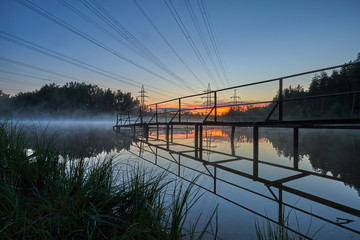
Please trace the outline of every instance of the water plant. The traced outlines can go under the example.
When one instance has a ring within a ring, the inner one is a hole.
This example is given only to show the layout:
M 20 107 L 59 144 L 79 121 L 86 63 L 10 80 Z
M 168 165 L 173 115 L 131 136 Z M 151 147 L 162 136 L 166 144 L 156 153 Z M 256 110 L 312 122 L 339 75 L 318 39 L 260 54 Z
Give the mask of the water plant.
M 156 175 L 139 166 L 131 166 L 127 164 L 118 164 L 116 156 L 109 155 L 104 158 L 73 158 L 69 152 L 54 147 L 57 140 L 57 134 L 48 134 L 45 129 L 41 134 L 37 134 L 33 129 L 9 122 L 1 122 L 0 127 L 0 239 L 165 239 L 202 238 L 206 235 L 216 238 L 210 231 L 211 220 L 216 213 L 211 214 L 204 228 L 199 228 L 197 220 L 190 228 L 186 229 L 187 216 L 191 208 L 200 197 L 194 190 L 194 184 L 185 185 L 167 179 L 165 174 Z M 170 188 L 172 197 L 168 197 Z
M 324 225 L 318 229 L 310 236 L 310 231 L 312 224 L 312 216 L 310 219 L 309 225 L 308 225 L 306 233 L 300 235 L 300 229 L 299 220 L 297 216 L 296 212 L 294 212 L 296 220 L 296 227 L 294 230 L 290 225 L 290 218 L 294 209 L 292 209 L 285 214 L 285 208 L 283 208 L 282 214 L 280 219 L 280 223 L 275 223 L 268 220 L 261 223 L 256 218 L 255 223 L 255 227 L 256 235 L 258 240 L 295 240 L 314 239 L 315 237 L 321 230 L 325 225 Z M 295 204 L 296 205 L 297 201 Z

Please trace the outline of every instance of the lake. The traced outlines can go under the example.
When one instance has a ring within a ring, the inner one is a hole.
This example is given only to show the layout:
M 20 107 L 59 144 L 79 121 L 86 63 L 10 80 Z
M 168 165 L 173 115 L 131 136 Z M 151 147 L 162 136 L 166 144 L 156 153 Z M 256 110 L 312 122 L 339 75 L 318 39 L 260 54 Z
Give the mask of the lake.
M 197 178 L 196 183 L 204 194 L 193 210 L 193 220 L 200 213 L 207 215 L 218 205 L 218 218 L 219 236 L 223 239 L 256 239 L 255 222 L 259 222 L 260 226 L 269 222 L 278 222 L 281 217 L 288 218 L 288 227 L 311 238 L 316 232 L 315 239 L 360 239 L 360 233 L 360 173 L 360 130 L 299 129 L 298 148 L 294 149 L 293 129 L 260 128 L 259 133 L 259 161 L 253 161 L 253 128 L 236 128 L 233 134 L 230 127 L 215 128 L 203 127 L 202 149 L 194 150 L 194 129 L 189 127 L 174 128 L 168 144 L 166 140 L 166 129 L 150 129 L 147 137 L 141 130 L 123 129 L 119 132 L 112 131 L 113 122 L 74 121 L 50 122 L 28 122 L 27 125 L 35 125 L 40 132 L 46 129 L 48 134 L 56 133 L 60 138 L 57 145 L 71 150 L 72 154 L 79 157 L 102 157 L 107 154 L 116 155 L 116 161 L 134 164 L 139 163 L 153 173 L 167 171 L 170 177 L 190 181 Z

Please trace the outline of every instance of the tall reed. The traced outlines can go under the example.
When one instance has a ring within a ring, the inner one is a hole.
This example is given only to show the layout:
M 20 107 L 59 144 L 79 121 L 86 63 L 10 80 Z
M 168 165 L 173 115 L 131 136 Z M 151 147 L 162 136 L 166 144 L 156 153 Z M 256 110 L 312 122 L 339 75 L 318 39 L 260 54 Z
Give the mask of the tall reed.
M 201 238 L 207 234 L 215 239 L 216 235 L 211 235 L 209 228 L 213 214 L 211 214 L 206 225 L 200 231 L 196 221 L 188 230 L 184 226 L 191 208 L 199 198 L 199 194 L 194 194 L 193 183 L 186 187 L 180 183 L 174 183 L 173 198 L 166 197 L 173 184 L 172 180 L 167 180 L 165 174 L 155 175 L 138 166 L 115 164 L 115 156 L 108 156 L 102 159 L 96 158 L 73 158 L 65 149 L 61 151 L 55 147 L 58 135 L 48 133 L 46 128 L 40 135 L 33 130 L 10 122 L 2 122 L 0 126 L 0 239 L 166 239 Z

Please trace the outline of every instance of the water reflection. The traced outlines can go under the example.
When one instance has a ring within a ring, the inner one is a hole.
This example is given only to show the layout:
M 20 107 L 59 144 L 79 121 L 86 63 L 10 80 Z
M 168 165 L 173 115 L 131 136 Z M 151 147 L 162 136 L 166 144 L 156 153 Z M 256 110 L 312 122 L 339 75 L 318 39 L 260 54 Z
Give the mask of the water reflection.
M 91 123 L 73 122 L 69 123 L 59 122 L 45 122 L 47 123 L 32 124 L 28 124 L 34 133 L 30 139 L 30 144 L 32 145 L 36 139 L 36 136 L 46 135 L 47 139 L 51 139 L 55 136 L 54 146 L 61 154 L 65 148 L 66 150 L 65 154 L 70 154 L 76 158 L 86 158 L 95 157 L 101 154 L 109 154 L 114 152 L 119 152 L 122 150 L 129 150 L 132 144 L 134 139 L 124 134 L 115 134 L 110 127 L 105 124 L 107 123 Z
M 297 217 L 301 223 L 311 221 L 315 231 L 323 225 L 323 221 L 327 224 L 324 237 L 328 239 L 359 237 L 360 221 L 359 199 L 360 185 L 360 164 L 358 158 L 360 154 L 360 137 L 359 130 L 298 130 L 260 129 L 259 137 L 258 160 L 254 161 L 253 128 L 204 128 L 197 151 L 194 147 L 195 128 L 179 128 L 169 129 L 170 135 L 168 140 L 166 129 L 150 129 L 148 134 L 131 129 L 115 133 L 110 126 L 101 124 L 57 125 L 51 124 L 46 131 L 60 133 L 60 139 L 56 144 L 60 151 L 65 147 L 76 157 L 94 157 L 100 154 L 118 152 L 127 150 L 145 161 L 186 180 L 201 174 L 199 185 L 220 199 L 271 221 L 279 223 L 281 214 L 289 212 L 291 208 L 298 213 Z M 227 224 L 220 223 L 221 229 L 237 228 L 235 221 Z M 236 210 L 229 208 L 226 218 Z M 355 195 L 351 188 L 357 189 Z M 295 139 L 295 135 L 299 136 L 296 143 Z
M 357 160 L 360 144 L 360 137 L 358 133 L 346 130 L 308 130 L 298 129 L 284 130 L 262 129 L 258 132 L 259 136 L 258 149 L 254 148 L 254 131 L 250 128 L 235 128 L 212 129 L 204 129 L 203 135 L 196 136 L 194 128 L 187 133 L 182 130 L 171 130 L 170 137 L 167 129 L 150 131 L 149 135 L 144 138 L 140 135 L 137 139 L 140 143 L 136 144 L 141 158 L 162 168 L 184 179 L 190 179 L 185 173 L 201 174 L 207 179 L 199 186 L 230 202 L 270 221 L 280 223 L 284 211 L 295 211 L 344 230 L 358 237 L 360 212 L 358 204 L 358 195 L 355 200 L 350 190 L 346 186 L 354 187 L 358 192 L 359 188 L 359 164 Z M 267 214 L 268 210 L 253 210 L 260 206 L 247 207 L 254 202 L 234 200 L 246 196 L 255 195 L 263 199 L 272 210 L 277 209 L 271 218 Z M 297 206 L 298 198 L 311 205 L 303 207 Z M 245 179 L 254 180 L 244 185 L 238 184 Z M 167 160 L 166 164 L 160 160 Z M 200 143 L 195 139 L 200 138 Z M 135 154 L 136 150 L 130 149 Z M 174 166 L 169 168 L 169 163 Z M 316 209 L 311 208 L 316 205 Z M 333 231 L 332 227 L 328 228 Z

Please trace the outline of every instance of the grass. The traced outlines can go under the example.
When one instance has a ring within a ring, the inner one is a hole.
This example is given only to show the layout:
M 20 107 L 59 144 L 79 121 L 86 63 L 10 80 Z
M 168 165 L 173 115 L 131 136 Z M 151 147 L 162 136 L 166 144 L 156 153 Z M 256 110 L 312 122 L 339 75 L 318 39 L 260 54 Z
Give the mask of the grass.
M 138 166 L 134 166 L 114 164 L 114 156 L 108 156 L 103 159 L 91 158 L 74 158 L 65 150 L 59 151 L 55 146 L 58 136 L 54 134 L 48 135 L 46 129 L 40 134 L 36 134 L 33 129 L 4 121 L 0 126 L 0 239 L 186 239 L 200 239 L 207 235 L 216 238 L 216 234 L 209 231 L 216 209 L 202 228 L 197 225 L 201 216 L 187 229 L 188 216 L 193 205 L 197 202 L 201 195 L 194 188 L 194 183 L 187 186 L 167 180 L 165 174 L 155 176 Z
M 312 223 L 312 217 L 310 220 L 306 233 L 302 236 L 296 233 L 300 231 L 299 221 L 295 211 L 296 222 L 297 228 L 293 230 L 297 231 L 296 232 L 289 230 L 291 229 L 290 224 L 290 217 L 292 213 L 291 209 L 285 216 L 285 208 L 283 208 L 281 219 L 281 224 L 273 223 L 269 221 L 265 221 L 261 224 L 258 220 L 255 220 L 255 225 L 256 235 L 258 240 L 296 240 L 313 239 L 321 230 L 325 225 L 321 227 L 314 233 L 310 237 L 309 235 Z

